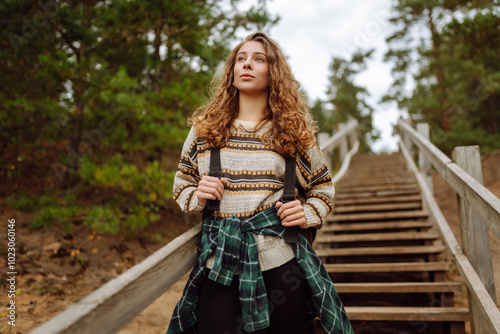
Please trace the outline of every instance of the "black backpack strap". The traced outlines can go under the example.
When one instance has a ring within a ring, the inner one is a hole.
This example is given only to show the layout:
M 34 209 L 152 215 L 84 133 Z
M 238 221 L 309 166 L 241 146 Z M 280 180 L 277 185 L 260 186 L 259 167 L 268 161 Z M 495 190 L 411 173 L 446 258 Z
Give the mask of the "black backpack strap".
M 211 150 L 209 171 L 208 175 L 219 178 L 223 177 L 221 165 L 220 152 L 220 148 L 212 148 Z M 207 203 L 205 207 L 203 215 L 203 219 L 211 215 L 214 211 L 218 211 L 220 206 L 219 200 L 207 200 Z
M 296 166 L 296 162 L 295 158 L 291 157 L 286 157 L 286 165 L 285 172 L 284 189 L 281 201 L 283 203 L 294 201 L 296 199 L 295 192 Z M 299 228 L 298 226 L 294 226 L 285 228 L 285 233 L 284 238 L 285 242 L 290 243 L 296 243 L 298 239 Z

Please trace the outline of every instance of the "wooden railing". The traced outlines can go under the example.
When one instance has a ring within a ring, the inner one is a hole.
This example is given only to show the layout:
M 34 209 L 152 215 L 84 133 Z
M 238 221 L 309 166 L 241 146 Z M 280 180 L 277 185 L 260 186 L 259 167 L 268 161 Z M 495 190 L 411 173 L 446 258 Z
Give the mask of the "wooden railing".
M 146 259 L 111 281 L 77 303 L 34 330 L 29 334 L 111 334 L 116 333 L 159 297 L 194 266 L 201 233 L 201 224 L 199 224 L 175 239 Z M 327 135 L 320 134 L 319 145 L 329 164 L 334 151 L 338 148 L 342 163 L 341 169 L 334 175 L 334 182 L 344 174 L 348 167 L 351 158 L 359 149 L 358 126 L 357 121 L 351 121 L 344 126 L 331 138 Z
M 319 146 L 325 158 L 328 168 L 332 174 L 333 183 L 338 182 L 344 175 L 347 172 L 352 156 L 358 152 L 360 144 L 359 139 L 359 126 L 357 120 L 352 120 L 347 123 L 339 126 L 340 130 L 331 137 L 326 133 L 319 133 L 318 138 Z M 339 152 L 339 161 L 342 163 L 338 171 L 334 172 L 332 166 L 332 157 L 337 148 Z
M 500 239 L 500 199 L 483 186 L 482 181 L 481 165 L 478 146 L 460 147 L 455 148 L 452 155 L 454 162 L 433 145 L 429 140 L 429 128 L 427 124 L 418 124 L 416 131 L 406 121 L 399 119 L 398 128 L 401 138 L 400 147 L 409 167 L 415 174 L 422 190 L 424 205 L 435 222 L 447 247 L 450 251 L 457 266 L 467 286 L 472 328 L 473 333 L 482 334 L 500 334 L 500 312 L 496 304 L 495 286 L 493 276 L 491 253 L 488 231 L 488 227 Z M 432 166 L 438 171 L 457 194 L 459 199 L 459 217 L 461 228 L 462 247 L 457 241 L 446 220 L 435 201 L 433 196 L 431 170 Z M 418 169 L 414 160 L 414 148 L 418 149 Z

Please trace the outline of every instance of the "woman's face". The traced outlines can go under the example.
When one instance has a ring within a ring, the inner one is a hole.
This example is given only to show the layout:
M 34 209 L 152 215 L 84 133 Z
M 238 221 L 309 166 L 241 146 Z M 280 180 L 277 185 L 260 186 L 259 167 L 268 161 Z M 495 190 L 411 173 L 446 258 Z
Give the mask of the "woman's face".
M 263 44 L 256 41 L 250 41 L 243 44 L 237 54 L 233 72 L 234 70 L 234 86 L 242 93 L 256 95 L 267 93 L 268 87 L 268 77 L 269 69 L 267 56 Z

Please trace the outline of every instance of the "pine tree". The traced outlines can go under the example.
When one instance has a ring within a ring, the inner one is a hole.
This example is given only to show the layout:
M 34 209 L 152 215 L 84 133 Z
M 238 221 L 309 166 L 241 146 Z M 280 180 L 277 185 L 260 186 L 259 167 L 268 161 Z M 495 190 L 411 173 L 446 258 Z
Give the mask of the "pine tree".
M 373 107 L 366 100 L 369 94 L 366 88 L 357 85 L 354 81 L 356 75 L 366 69 L 366 60 L 372 55 L 373 50 L 365 52 L 357 51 L 349 61 L 339 57 L 334 57 L 330 66 L 331 74 L 329 78 L 329 86 L 327 92 L 327 99 L 323 105 L 331 105 L 331 108 L 323 108 L 322 116 L 323 127 L 327 129 L 336 128 L 339 123 L 344 123 L 352 119 L 356 119 L 358 121 L 362 137 L 361 144 L 361 148 L 364 152 L 370 150 L 369 144 L 378 138 L 379 134 L 374 128 L 372 123 Z M 316 109 L 320 108 L 317 104 Z
M 382 101 L 396 101 L 401 109 L 406 109 L 413 119 L 430 123 L 431 128 L 431 139 L 448 153 L 455 145 L 483 144 L 485 150 L 494 149 L 498 125 L 498 111 L 492 105 L 498 102 L 498 66 L 499 62 L 498 31 L 499 12 L 493 1 L 450 1 L 398 0 L 393 7 L 395 14 L 391 20 L 399 29 L 387 39 L 391 49 L 386 53 L 386 60 L 393 63 L 394 84 Z M 415 36 L 420 36 L 420 40 L 415 40 Z

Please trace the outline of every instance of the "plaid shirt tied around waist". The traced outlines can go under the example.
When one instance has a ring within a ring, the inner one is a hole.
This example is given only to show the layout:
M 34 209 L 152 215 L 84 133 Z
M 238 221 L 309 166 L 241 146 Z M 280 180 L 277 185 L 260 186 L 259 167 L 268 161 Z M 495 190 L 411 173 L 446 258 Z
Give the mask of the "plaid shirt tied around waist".
M 205 269 L 207 259 L 215 252 L 215 262 L 207 277 L 213 281 L 229 286 L 239 269 L 239 296 L 242 309 L 242 320 L 245 331 L 250 333 L 262 330 L 268 327 L 270 318 L 267 294 L 258 260 L 258 251 L 254 234 L 258 234 L 283 237 L 285 229 L 281 224 L 280 219 L 277 215 L 277 209 L 273 206 L 249 218 L 242 220 L 236 216 L 225 218 L 208 217 L 202 224 L 202 232 L 197 261 L 192 271 L 182 296 L 175 308 L 166 334 L 183 333 L 196 324 L 197 320 L 197 306 L 200 287 L 207 275 Z M 354 333 L 341 301 L 328 274 L 321 261 L 307 240 L 300 233 L 298 242 L 292 245 L 297 260 L 309 287 L 315 310 L 319 316 L 323 328 L 329 333 Z

